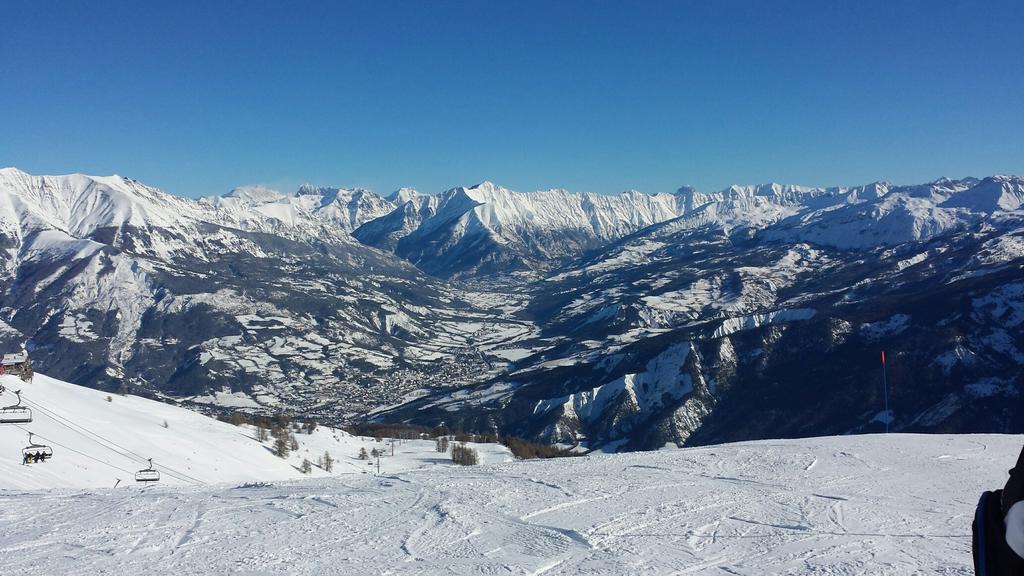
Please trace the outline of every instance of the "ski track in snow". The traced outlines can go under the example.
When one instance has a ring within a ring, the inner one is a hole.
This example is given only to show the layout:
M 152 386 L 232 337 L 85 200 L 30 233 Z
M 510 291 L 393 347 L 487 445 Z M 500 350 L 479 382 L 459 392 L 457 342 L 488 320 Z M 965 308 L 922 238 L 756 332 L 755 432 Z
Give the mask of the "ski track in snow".
M 438 467 L 391 476 L 354 475 L 249 486 L 222 485 L 45 491 L 0 490 L 0 563 L 6 576 L 49 574 L 75 575 L 114 574 L 671 574 L 970 574 L 970 525 L 979 492 L 1001 485 L 1020 448 L 1021 436 L 967 436 L 877 435 L 743 443 L 702 448 L 466 467 Z

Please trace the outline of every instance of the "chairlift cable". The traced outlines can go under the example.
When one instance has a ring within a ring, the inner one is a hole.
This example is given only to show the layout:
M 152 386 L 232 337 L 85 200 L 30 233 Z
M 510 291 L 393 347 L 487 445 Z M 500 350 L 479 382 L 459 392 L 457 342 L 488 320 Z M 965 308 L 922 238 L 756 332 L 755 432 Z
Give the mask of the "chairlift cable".
M 85 436 L 90 435 L 114 446 L 117 450 L 108 446 L 104 446 L 114 452 L 126 457 L 132 456 L 144 462 L 146 458 L 124 447 L 119 445 L 115 442 L 111 441 L 79 424 L 44 407 L 35 401 L 25 400 L 25 401 L 33 405 L 43 413 L 48 416 L 59 424 L 81 435 Z M 102 443 L 93 438 L 89 438 L 95 442 Z
M 82 436 L 93 441 L 114 453 L 127 458 L 135 457 L 143 463 L 148 459 L 129 449 L 92 431 L 85 427 L 69 419 L 54 412 L 35 401 L 24 399 L 28 403 L 34 406 L 57 423 Z M 203 481 L 159 463 L 159 467 L 178 480 L 200 484 L 204 484 Z
M 75 449 L 62 444 L 37 433 L 31 433 L 35 436 L 40 438 L 48 443 L 59 447 L 63 449 L 83 456 L 104 465 L 129 474 L 133 474 L 134 472 L 129 471 L 110 463 Z M 18 428 L 27 433 L 30 431 L 19 425 L 14 425 Z
M 43 406 L 37 401 L 25 400 L 37 407 L 40 411 L 72 431 L 84 436 L 87 434 L 95 437 L 90 439 L 117 454 L 124 457 L 133 456 L 141 462 L 145 462 L 149 459 L 127 448 L 92 431 L 87 428 L 64 417 Z M 163 464 L 156 465 L 173 477 L 183 481 L 189 481 L 201 484 L 204 482 L 185 473 Z M 112 446 L 107 446 L 104 442 Z

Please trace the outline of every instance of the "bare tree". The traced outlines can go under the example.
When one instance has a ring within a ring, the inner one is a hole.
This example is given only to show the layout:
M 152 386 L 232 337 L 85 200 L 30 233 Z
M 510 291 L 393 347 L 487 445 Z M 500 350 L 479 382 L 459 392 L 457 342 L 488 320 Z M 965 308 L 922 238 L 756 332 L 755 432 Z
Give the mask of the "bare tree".
M 474 465 L 478 464 L 479 460 L 478 452 L 474 449 L 469 447 L 464 443 L 457 443 L 452 446 L 452 460 L 455 464 L 464 465 Z

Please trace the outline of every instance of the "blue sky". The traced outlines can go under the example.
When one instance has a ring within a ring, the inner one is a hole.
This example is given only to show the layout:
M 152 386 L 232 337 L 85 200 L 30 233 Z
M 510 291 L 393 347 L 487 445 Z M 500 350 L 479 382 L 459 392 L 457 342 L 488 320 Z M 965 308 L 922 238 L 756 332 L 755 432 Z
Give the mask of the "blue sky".
M 301 183 L 367 187 L 384 194 L 405 185 L 430 193 L 487 179 L 520 191 L 554 187 L 610 193 L 632 188 L 648 192 L 671 191 L 686 183 L 708 191 L 736 183 L 858 184 L 878 180 L 912 184 L 940 177 L 1024 172 L 1024 2 L 859 1 L 697 2 L 131 2 L 12 2 L 4 6 L 0 38 L 0 165 L 13 165 L 33 173 L 119 173 L 182 195 L 221 194 L 240 184 L 262 183 L 289 190 Z

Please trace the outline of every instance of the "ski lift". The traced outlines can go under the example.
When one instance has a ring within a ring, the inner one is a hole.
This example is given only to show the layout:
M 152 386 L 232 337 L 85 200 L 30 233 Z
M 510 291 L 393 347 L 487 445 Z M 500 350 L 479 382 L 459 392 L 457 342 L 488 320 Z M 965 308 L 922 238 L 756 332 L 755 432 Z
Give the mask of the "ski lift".
M 50 446 L 36 443 L 33 440 L 34 433 L 28 431 L 29 437 L 29 445 L 22 449 L 23 459 L 26 462 L 43 462 L 53 456 L 53 451 Z M 32 456 L 32 460 L 28 459 Z
M 155 482 L 160 480 L 160 473 L 153 468 L 152 459 L 148 459 L 149 464 L 148 468 L 140 470 L 135 473 L 135 480 L 138 482 Z
M 16 404 L 6 407 L 0 408 L 0 424 L 11 424 L 30 423 L 33 419 L 31 409 L 26 406 L 21 406 L 20 390 L 13 393 L 19 398 Z

